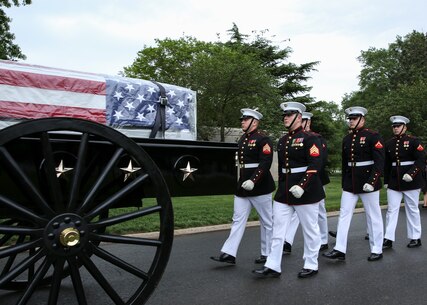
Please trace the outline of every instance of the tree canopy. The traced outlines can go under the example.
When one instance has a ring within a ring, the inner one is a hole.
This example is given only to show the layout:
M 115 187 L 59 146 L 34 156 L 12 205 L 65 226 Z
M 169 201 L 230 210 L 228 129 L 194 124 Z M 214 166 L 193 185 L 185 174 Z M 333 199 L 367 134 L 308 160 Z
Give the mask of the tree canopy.
M 0 59 L 9 60 L 26 59 L 26 56 L 22 52 L 19 46 L 14 43 L 15 35 L 10 32 L 10 23 L 12 20 L 6 14 L 3 8 L 9 8 L 14 5 L 19 6 L 20 4 L 24 5 L 31 4 L 31 0 L 24 0 L 20 1 L 16 0 L 8 1 L 10 0 L 0 0 Z
M 371 47 L 366 51 L 362 51 L 359 60 L 362 64 L 362 68 L 359 78 L 360 90 L 347 95 L 343 101 L 343 108 L 356 105 L 365 106 L 368 110 L 367 120 L 369 124 L 379 131 L 385 139 L 392 136 L 389 117 L 393 115 L 403 115 L 408 117 L 411 121 L 408 126 L 411 133 L 422 138 L 426 142 L 427 128 L 425 121 L 427 114 L 427 108 L 425 104 L 427 100 L 427 34 L 414 31 L 403 37 L 397 36 L 396 41 L 389 44 L 388 48 L 379 49 Z
M 240 33 L 238 28 L 234 23 L 232 28 L 228 31 L 230 38 L 225 42 L 204 42 L 192 37 L 183 37 L 179 39 L 170 39 L 156 40 L 154 47 L 144 47 L 130 66 L 124 68 L 123 74 L 130 77 L 138 77 L 148 79 L 155 79 L 161 82 L 171 82 L 175 84 L 191 88 L 197 92 L 198 104 L 198 135 L 205 140 L 209 139 L 214 127 L 219 127 L 222 141 L 229 127 L 239 127 L 239 110 L 244 107 L 257 107 L 264 114 L 263 125 L 273 136 L 278 136 L 283 130 L 280 117 L 281 112 L 279 106 L 281 102 L 298 99 L 307 103 L 313 101 L 307 92 L 311 89 L 303 84 L 308 78 L 307 74 L 313 70 L 317 62 L 313 62 L 300 65 L 288 62 L 291 51 L 289 47 L 281 48 L 265 37 L 266 30 L 252 36 Z

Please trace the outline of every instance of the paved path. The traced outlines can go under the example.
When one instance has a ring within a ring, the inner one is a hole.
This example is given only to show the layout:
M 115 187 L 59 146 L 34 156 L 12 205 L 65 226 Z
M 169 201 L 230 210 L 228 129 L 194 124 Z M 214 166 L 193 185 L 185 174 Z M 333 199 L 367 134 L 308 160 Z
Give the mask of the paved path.
M 310 279 L 298 279 L 297 275 L 303 264 L 302 255 L 303 247 L 301 230 L 298 230 L 291 256 L 285 256 L 282 262 L 282 276 L 278 279 L 271 278 L 261 279 L 254 277 L 250 271 L 258 266 L 252 262 L 258 254 L 259 244 L 259 231 L 257 227 L 248 228 L 241 243 L 236 266 L 219 264 L 209 259 L 210 255 L 217 255 L 222 244 L 228 235 L 228 230 L 213 232 L 179 236 L 175 238 L 172 255 L 162 280 L 147 304 L 152 305 L 181 305 L 195 304 L 199 305 L 284 304 L 360 304 L 364 305 L 379 304 L 427 304 L 427 239 L 422 247 L 414 249 L 407 248 L 405 215 L 402 209 L 400 214 L 395 243 L 392 249 L 385 251 L 383 260 L 372 262 L 365 260 L 370 253 L 368 241 L 364 240 L 366 225 L 364 213 L 354 215 L 349 236 L 349 244 L 346 262 L 333 262 L 319 256 L 319 274 Z M 427 209 L 421 209 L 423 227 L 427 229 Z M 330 229 L 336 229 L 337 217 L 329 217 Z M 333 247 L 334 239 L 330 238 L 330 247 Z
M 291 255 L 283 257 L 281 278 L 258 279 L 250 272 L 259 266 L 252 261 L 259 255 L 259 228 L 255 226 L 248 227 L 241 244 L 237 259 L 237 265 L 223 265 L 208 259 L 213 255 L 217 255 L 229 232 L 228 228 L 220 231 L 213 231 L 216 227 L 207 232 L 197 229 L 177 231 L 170 259 L 163 278 L 146 305 L 272 305 L 277 304 L 362 305 L 427 304 L 427 237 L 423 239 L 424 244 L 421 248 L 407 249 L 406 226 L 403 209 L 402 210 L 393 249 L 385 251 L 383 260 L 372 262 L 365 260 L 370 253 L 368 242 L 364 238 L 366 231 L 365 213 L 354 214 L 350 231 L 347 258 L 345 262 L 335 262 L 319 257 L 319 274 L 310 279 L 298 279 L 297 275 L 303 264 L 302 256 L 303 244 L 301 231 L 298 229 Z M 131 245 L 107 244 L 108 250 L 132 264 L 146 264 L 149 253 Z M 132 295 L 131 285 L 138 283 L 105 264 L 99 266 L 103 273 L 121 293 Z M 103 290 L 83 270 L 82 275 L 89 304 L 107 305 Z M 75 305 L 76 301 L 70 279 L 62 281 L 61 298 L 61 305 Z M 16 304 L 16 293 L 0 290 L 0 305 Z M 46 305 L 47 290 L 40 289 L 29 305 Z M 336 229 L 337 216 L 328 217 L 331 231 Z M 423 227 L 427 229 L 427 209 L 421 209 Z M 331 237 L 330 244 L 331 249 L 335 241 Z M 195 234 L 181 234 L 190 232 Z

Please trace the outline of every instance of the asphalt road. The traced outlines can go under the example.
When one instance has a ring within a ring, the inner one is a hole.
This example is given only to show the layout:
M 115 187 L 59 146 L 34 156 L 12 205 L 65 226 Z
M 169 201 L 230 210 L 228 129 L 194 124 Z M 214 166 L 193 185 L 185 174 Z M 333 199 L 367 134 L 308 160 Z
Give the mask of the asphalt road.
M 303 244 L 301 231 L 298 230 L 291 255 L 285 256 L 282 262 L 282 276 L 278 278 L 261 279 L 254 277 L 251 271 L 259 266 L 252 263 L 259 253 L 259 231 L 257 227 L 247 228 L 238 253 L 236 266 L 224 265 L 208 259 L 212 255 L 217 255 L 224 241 L 228 235 L 228 231 L 205 233 L 176 237 L 171 258 L 162 280 L 147 304 L 152 305 L 181 305 L 196 304 L 200 305 L 275 304 L 329 304 L 333 305 L 352 304 L 388 304 L 426 304 L 427 296 L 427 238 L 424 245 L 419 248 L 411 249 L 407 248 L 406 227 L 405 214 L 401 210 L 395 241 L 392 249 L 386 250 L 382 260 L 368 263 L 367 258 L 370 253 L 368 242 L 364 238 L 366 231 L 366 221 L 364 213 L 354 215 L 350 230 L 348 251 L 345 262 L 334 262 L 319 256 L 319 272 L 314 278 L 302 279 L 297 278 L 297 274 L 302 267 Z M 421 209 L 423 227 L 427 229 L 427 209 Z M 330 229 L 335 230 L 338 217 L 328 217 Z M 330 249 L 334 244 L 334 239 L 330 238 Z
M 401 210 L 395 241 L 392 249 L 385 251 L 383 260 L 368 263 L 367 258 L 370 253 L 368 242 L 364 238 L 366 231 L 366 222 L 364 213 L 354 215 L 350 230 L 348 251 L 345 262 L 334 262 L 319 256 L 319 272 L 314 278 L 298 279 L 297 274 L 302 267 L 303 244 L 301 231 L 298 229 L 291 255 L 284 256 L 282 263 L 282 276 L 278 278 L 261 279 L 254 276 L 251 271 L 260 266 L 252 263 L 259 254 L 259 227 L 247 227 L 238 253 L 236 265 L 225 265 L 212 261 L 209 257 L 218 254 L 223 243 L 228 236 L 229 230 L 218 231 L 176 236 L 168 265 L 161 281 L 151 297 L 146 304 L 151 305 L 198 305 L 285 304 L 289 305 L 296 304 L 366 305 L 377 304 L 386 305 L 403 304 L 425 304 L 427 299 L 427 237 L 422 240 L 426 243 L 419 248 L 411 249 L 407 248 L 405 213 Z M 108 244 L 108 250 L 125 259 L 129 263 L 137 265 L 144 264 L 147 255 L 129 245 Z M 91 278 L 82 273 L 85 285 L 84 289 L 88 299 L 88 304 L 106 305 L 105 294 Z M 134 283 L 123 274 L 105 266 L 99 266 L 104 275 L 113 281 L 119 292 L 126 294 Z M 67 279 L 62 282 L 61 294 L 61 305 L 76 305 L 72 283 Z M 0 305 L 16 304 L 16 293 L 0 290 Z M 47 290 L 41 289 L 28 305 L 47 305 Z M 336 230 L 337 217 L 328 217 L 330 230 Z M 421 209 L 423 227 L 427 229 L 427 209 Z M 333 246 L 334 239 L 330 238 L 330 250 Z

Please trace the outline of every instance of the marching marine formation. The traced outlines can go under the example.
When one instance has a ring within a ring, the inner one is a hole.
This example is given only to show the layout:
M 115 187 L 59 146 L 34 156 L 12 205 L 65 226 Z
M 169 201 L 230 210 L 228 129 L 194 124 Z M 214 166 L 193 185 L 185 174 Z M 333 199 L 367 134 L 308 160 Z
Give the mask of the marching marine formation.
M 263 118 L 262 114 L 255 109 L 245 108 L 241 110 L 242 116 L 240 117 L 242 129 L 244 133 L 238 142 L 237 163 L 239 174 L 239 178 L 234 198 L 234 205 L 233 220 L 230 233 L 221 250 L 221 255 L 217 257 L 211 257 L 214 261 L 235 264 L 237 251 L 245 230 L 247 220 L 253 206 L 258 213 L 260 221 L 261 247 L 261 256 L 255 260 L 255 263 L 264 263 L 269 254 L 272 232 L 272 193 L 275 189 L 275 184 L 270 169 L 273 157 L 272 144 L 270 138 L 258 130 L 259 121 Z
M 319 175 L 322 166 L 321 143 L 319 137 L 313 133 L 304 131 L 302 124 L 302 114 L 305 110 L 305 106 L 297 102 L 290 102 L 280 104 L 283 111 L 283 122 L 288 131 L 278 142 L 277 151 L 278 155 L 279 185 L 273 201 L 273 235 L 271 243 L 271 250 L 264 266 L 252 272 L 261 277 L 279 277 L 281 273 L 282 250 L 287 229 L 295 210 L 301 223 L 304 239 L 304 266 L 298 274 L 300 278 L 310 277 L 318 273 L 318 254 L 321 242 L 318 223 L 319 203 L 325 196 L 322 184 Z
M 342 185 L 343 191 L 341 199 L 340 208 L 335 247 L 332 251 L 323 254 L 326 258 L 344 261 L 347 248 L 347 242 L 348 234 L 355 206 L 360 197 L 365 208 L 371 253 L 367 261 L 375 261 L 382 258 L 383 227 L 382 215 L 379 202 L 380 190 L 382 186 L 380 176 L 382 175 L 384 166 L 384 145 L 380 135 L 378 133 L 364 127 L 367 109 L 358 106 L 345 109 L 350 129 L 350 132 L 344 137 L 342 145 Z
M 407 247 L 412 248 L 421 246 L 421 225 L 420 214 L 418 206 L 420 191 L 424 184 L 424 180 L 423 173 L 425 165 L 425 155 L 424 148 L 418 138 L 411 136 L 406 133 L 408 124 L 410 120 L 403 116 L 398 115 L 390 117 L 392 125 L 394 137 L 386 143 L 384 177 L 384 185 L 387 189 L 387 195 L 388 207 L 386 215 L 386 227 L 383 245 L 383 249 L 387 249 L 392 248 L 393 241 L 395 241 L 395 234 L 398 218 L 401 200 L 403 199 L 405 206 L 407 225 L 407 235 L 410 241 Z

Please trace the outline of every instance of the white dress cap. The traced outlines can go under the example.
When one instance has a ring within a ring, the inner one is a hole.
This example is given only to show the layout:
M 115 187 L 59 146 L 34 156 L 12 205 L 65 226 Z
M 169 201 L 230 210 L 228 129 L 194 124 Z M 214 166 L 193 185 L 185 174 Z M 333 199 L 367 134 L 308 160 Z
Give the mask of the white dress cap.
M 346 109 L 345 110 L 346 115 L 347 113 L 347 117 L 364 116 L 366 115 L 367 111 L 367 109 L 363 107 L 357 106 L 353 106 L 355 107 L 350 107 Z
M 280 104 L 281 109 L 284 111 L 284 114 L 292 113 L 296 113 L 297 112 L 302 114 L 306 109 L 305 105 L 301 104 L 303 103 L 295 102 L 285 102 Z
M 312 113 L 308 112 L 303 112 L 302 115 L 302 119 L 305 120 L 311 120 L 311 118 L 313 115 Z
M 395 116 L 391 116 L 390 118 L 390 122 L 391 120 L 392 124 L 407 124 L 411 121 L 409 119 L 404 116 L 397 115 Z
M 261 120 L 263 116 L 260 112 L 257 111 L 258 108 L 252 109 L 248 108 L 244 108 L 240 110 L 242 114 L 241 118 L 240 119 L 251 117 L 257 119 L 257 120 Z

